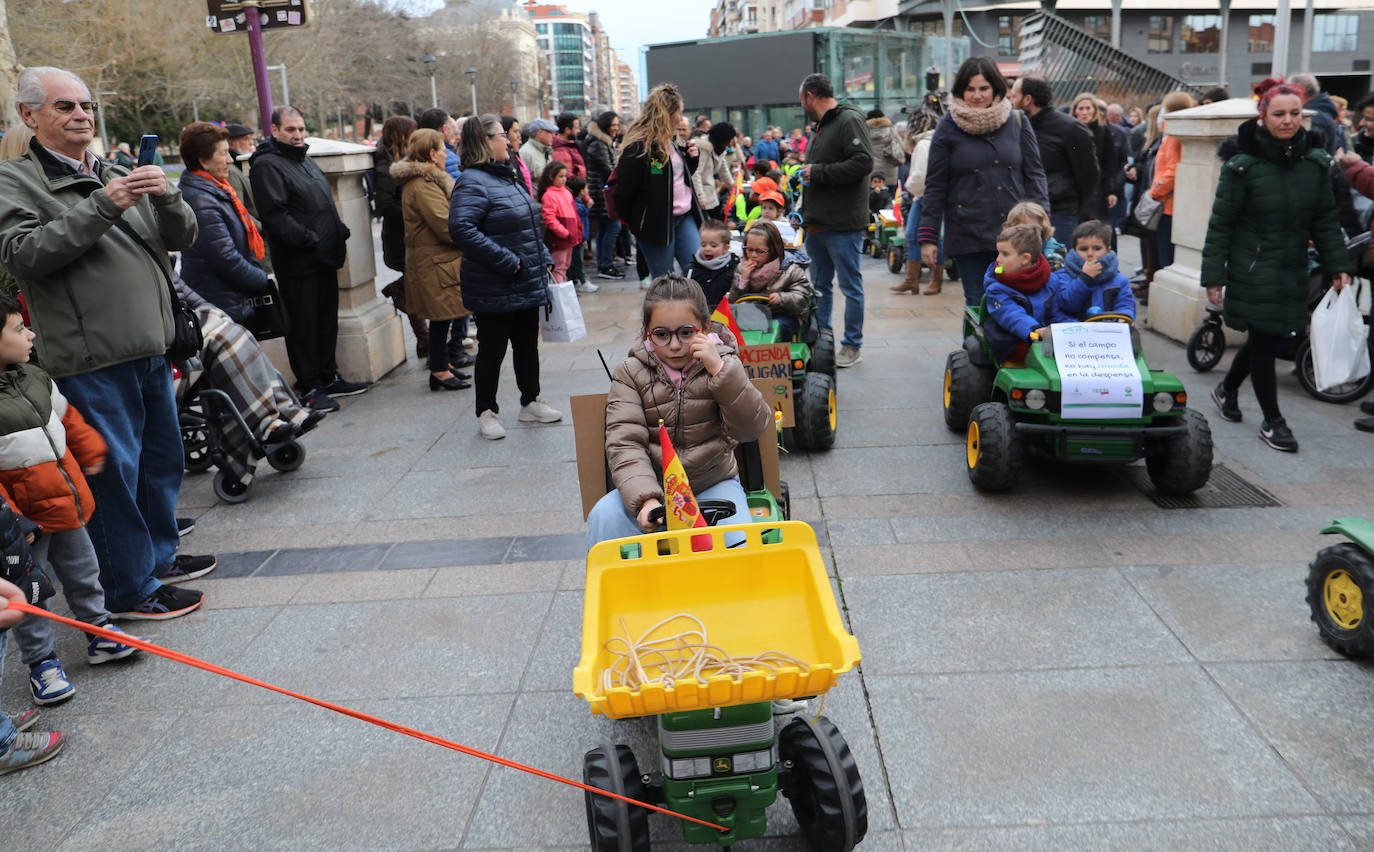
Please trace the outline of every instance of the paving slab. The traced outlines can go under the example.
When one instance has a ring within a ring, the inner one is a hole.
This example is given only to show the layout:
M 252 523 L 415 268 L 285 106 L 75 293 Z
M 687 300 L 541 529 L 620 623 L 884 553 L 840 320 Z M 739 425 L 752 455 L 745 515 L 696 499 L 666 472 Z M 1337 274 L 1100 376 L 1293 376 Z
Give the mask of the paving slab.
M 1263 819 L 1191 820 L 1124 823 L 1096 823 L 1066 826 L 1050 825 L 980 829 L 953 829 L 906 832 L 904 836 L 908 849 L 970 852 L 1012 849 L 1049 852 L 1069 852 L 1075 850 L 1127 849 L 1158 852 L 1171 852 L 1182 849 L 1245 852 L 1249 850 L 1351 850 L 1361 848 L 1334 819 L 1325 816 Z

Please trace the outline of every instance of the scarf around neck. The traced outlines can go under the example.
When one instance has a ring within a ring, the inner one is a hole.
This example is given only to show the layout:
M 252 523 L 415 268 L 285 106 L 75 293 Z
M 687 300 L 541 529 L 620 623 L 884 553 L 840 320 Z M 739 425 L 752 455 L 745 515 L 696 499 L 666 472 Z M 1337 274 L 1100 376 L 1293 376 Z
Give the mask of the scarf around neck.
M 1015 272 L 1007 273 L 1001 271 L 1001 266 L 995 269 L 994 274 L 997 281 L 1027 295 L 1033 294 L 1041 290 L 1050 277 L 1051 271 L 1048 263 L 1042 254 L 1034 264 Z
M 245 229 L 249 249 L 255 260 L 263 260 L 265 256 L 265 247 L 263 238 L 251 218 L 245 206 L 227 180 L 218 178 L 203 170 L 192 170 L 191 173 L 210 182 L 228 194 L 235 211 Z
M 951 118 L 960 129 L 971 135 L 985 135 L 999 129 L 1009 118 L 1012 110 L 1010 101 L 1005 98 L 998 98 L 990 107 L 982 108 L 969 106 L 960 98 L 950 97 L 949 112 Z
M 694 260 L 704 268 L 714 271 L 720 270 L 730 263 L 733 254 L 729 252 L 709 260 L 703 258 L 699 250 L 694 256 Z
M 1075 250 L 1069 250 L 1065 256 L 1063 263 L 1065 268 L 1086 282 L 1094 284 L 1103 284 L 1110 283 L 1115 277 L 1118 271 L 1118 259 L 1115 252 L 1109 251 L 1099 259 L 1102 267 L 1101 272 L 1095 278 L 1086 275 L 1083 271 L 1084 260 Z
M 764 289 L 776 279 L 782 270 L 780 260 L 774 259 L 754 268 L 746 278 L 742 276 L 737 288 L 743 290 L 751 290 L 758 291 Z

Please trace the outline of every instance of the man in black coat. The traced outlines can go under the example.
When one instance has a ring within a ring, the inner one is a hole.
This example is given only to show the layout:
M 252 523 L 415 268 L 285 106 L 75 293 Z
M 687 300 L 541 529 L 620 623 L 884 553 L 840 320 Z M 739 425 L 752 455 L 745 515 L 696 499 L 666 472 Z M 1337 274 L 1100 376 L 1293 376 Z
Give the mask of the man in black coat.
M 1079 221 L 1093 217 L 1100 171 L 1092 135 L 1085 125 L 1070 116 L 1052 108 L 1052 91 L 1045 79 L 1034 77 L 1021 77 L 1013 84 L 1010 96 L 1012 107 L 1026 112 L 1036 133 L 1048 185 L 1051 208 L 1050 213 L 1057 240 L 1068 247 L 1071 243 L 1071 236 Z
M 351 234 L 337 213 L 328 181 L 319 167 L 307 155 L 305 122 L 300 112 L 289 105 L 275 108 L 271 120 L 271 136 L 257 148 L 250 161 L 250 179 L 290 322 L 285 341 L 289 361 L 304 402 L 315 410 L 335 411 L 339 405 L 330 397 L 356 395 L 367 391 L 366 385 L 345 381 L 338 373 L 335 352 L 337 341 L 338 285 L 337 272 L 346 261 L 346 242 Z
M 1300 73 L 1292 76 L 1289 82 L 1302 88 L 1304 92 L 1304 108 L 1313 111 L 1310 121 L 1312 130 L 1321 132 L 1323 148 L 1333 156 L 1339 151 L 1347 148 L 1347 139 L 1338 127 L 1339 110 L 1328 94 L 1321 91 L 1320 84 L 1314 74 Z

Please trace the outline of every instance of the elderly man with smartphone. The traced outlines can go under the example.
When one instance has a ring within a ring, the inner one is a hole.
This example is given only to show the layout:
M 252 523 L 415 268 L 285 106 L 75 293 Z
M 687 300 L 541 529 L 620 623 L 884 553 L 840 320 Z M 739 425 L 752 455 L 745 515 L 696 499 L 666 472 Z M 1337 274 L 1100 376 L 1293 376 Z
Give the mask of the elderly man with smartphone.
M 117 618 L 163 620 L 197 609 L 204 599 L 201 592 L 167 585 L 206 574 L 216 565 L 213 557 L 174 557 L 178 539 L 175 512 L 184 462 L 167 349 L 174 339 L 168 252 L 191 246 L 198 232 L 195 216 L 160 168 L 149 164 L 132 170 L 100 160 L 89 148 L 94 136 L 94 112 L 89 90 L 77 75 L 54 67 L 30 67 L 18 76 L 17 99 L 21 120 L 35 132 L 27 156 L 0 163 L 0 263 L 15 277 L 26 300 L 41 360 L 64 394 L 108 442 L 105 471 L 87 478 L 98 508 L 86 522 L 97 556 L 108 608 Z

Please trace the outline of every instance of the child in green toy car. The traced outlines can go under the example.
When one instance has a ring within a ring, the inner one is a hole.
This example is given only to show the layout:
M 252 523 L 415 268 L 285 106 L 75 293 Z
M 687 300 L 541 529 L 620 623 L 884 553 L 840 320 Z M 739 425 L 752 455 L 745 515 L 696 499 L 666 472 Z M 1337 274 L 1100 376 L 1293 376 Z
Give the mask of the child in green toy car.
M 1033 332 L 1041 331 L 1052 322 L 1073 320 L 1060 316 L 1056 310 L 1053 288 L 1049 284 L 1051 273 L 1049 265 L 1041 252 L 1043 238 L 1038 225 L 1020 224 L 1005 228 L 999 235 L 997 243 L 997 259 L 988 268 L 984 282 L 988 319 L 985 330 L 993 356 L 998 361 L 1022 361 L 1028 351 Z
M 1054 227 L 1048 213 L 1040 204 L 1032 201 L 1022 201 L 1012 207 L 1003 223 L 1003 228 L 1021 224 L 1033 224 L 1039 228 L 1043 238 L 1041 251 L 1052 271 L 1058 271 L 1063 265 L 1065 253 L 1065 246 L 1053 237 Z
M 746 295 L 767 295 L 773 317 L 780 323 L 781 341 L 793 341 L 800 327 L 800 319 L 808 310 L 811 290 L 808 276 L 803 264 L 788 256 L 781 234 L 771 221 L 759 221 L 746 233 L 744 245 L 744 258 L 739 266 L 736 282 L 729 295 L 732 302 Z
M 1055 293 L 1055 307 L 1060 314 L 1080 320 L 1102 312 L 1120 313 L 1135 318 L 1135 302 L 1128 278 L 1119 272 L 1117 254 L 1110 250 L 1112 226 L 1098 220 L 1088 220 L 1078 225 L 1072 236 L 1073 249 L 1065 256 L 1064 267 L 1052 274 L 1050 286 Z
M 614 372 L 606 408 L 606 460 L 615 488 L 595 503 L 587 518 L 589 548 L 599 542 L 654 531 L 649 512 L 663 504 L 662 454 L 656 426 L 663 420 L 697 500 L 724 499 L 734 502 L 737 513 L 721 523 L 747 523 L 750 519 L 746 494 L 738 477 L 734 451 L 737 442 L 754 440 L 774 425 L 772 411 L 736 356 L 736 344 L 728 329 L 710 322 L 710 312 L 698 284 L 676 274 L 656 278 L 644 296 L 642 336 Z M 737 543 L 727 536 L 726 545 Z

